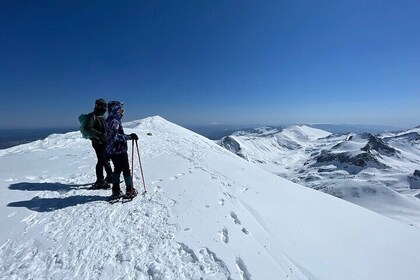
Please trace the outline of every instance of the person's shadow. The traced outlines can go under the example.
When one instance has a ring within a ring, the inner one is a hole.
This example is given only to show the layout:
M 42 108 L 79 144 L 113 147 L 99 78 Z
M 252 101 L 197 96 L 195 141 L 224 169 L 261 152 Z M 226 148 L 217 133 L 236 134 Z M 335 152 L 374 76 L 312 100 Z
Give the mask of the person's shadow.
M 69 207 L 96 201 L 106 201 L 108 198 L 108 196 L 97 196 L 99 195 L 89 196 L 78 195 L 61 198 L 41 198 L 37 196 L 31 199 L 32 200 L 12 202 L 7 205 L 9 207 L 25 207 L 31 210 L 41 212 L 49 212 Z M 15 190 L 30 191 L 57 191 L 60 193 L 64 193 L 76 189 L 84 189 L 82 188 L 91 184 L 77 185 L 69 185 L 58 183 L 29 183 L 25 182 L 10 185 L 9 189 Z
M 32 191 L 56 191 L 60 193 L 64 193 L 73 190 L 81 189 L 85 189 L 92 184 L 88 183 L 90 184 L 72 184 L 50 183 L 37 183 L 21 182 L 23 183 L 18 183 L 10 185 L 9 189 L 13 190 Z

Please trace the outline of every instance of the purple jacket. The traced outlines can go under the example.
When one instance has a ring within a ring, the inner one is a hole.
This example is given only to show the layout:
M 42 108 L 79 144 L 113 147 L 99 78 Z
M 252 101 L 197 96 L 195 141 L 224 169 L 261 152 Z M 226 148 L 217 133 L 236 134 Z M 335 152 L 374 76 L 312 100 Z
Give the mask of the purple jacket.
M 117 101 L 112 101 L 108 103 L 108 116 L 106 122 L 106 136 L 107 134 L 106 149 L 107 153 L 111 155 L 116 154 L 121 154 L 127 152 L 127 140 L 130 140 L 130 136 L 125 134 L 122 125 L 121 121 L 122 115 L 121 111 L 123 104 Z

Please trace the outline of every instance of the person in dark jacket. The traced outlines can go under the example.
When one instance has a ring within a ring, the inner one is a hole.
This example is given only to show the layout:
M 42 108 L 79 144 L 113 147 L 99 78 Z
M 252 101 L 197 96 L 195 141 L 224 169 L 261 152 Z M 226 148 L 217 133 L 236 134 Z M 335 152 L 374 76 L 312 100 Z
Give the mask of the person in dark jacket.
M 104 115 L 107 110 L 107 102 L 103 99 L 97 99 L 95 102 L 95 107 L 93 111 L 87 115 L 86 123 L 85 128 L 91 136 L 92 145 L 95 151 L 97 157 L 96 172 L 96 182 L 92 186 L 92 188 L 108 188 L 112 180 L 112 169 L 110 164 L 110 160 L 106 152 L 106 125 Z M 104 178 L 103 170 L 104 168 L 107 174 L 105 180 Z
M 128 150 L 127 144 L 127 140 L 138 140 L 138 136 L 134 133 L 127 135 L 125 134 L 122 126 L 121 119 L 124 113 L 123 103 L 116 101 L 110 101 L 108 104 L 108 116 L 106 122 L 107 139 L 106 150 L 108 154 L 109 154 L 114 166 L 114 171 L 112 179 L 112 196 L 118 196 L 122 195 L 120 187 L 120 178 L 121 172 L 123 173 L 126 189 L 126 195 L 133 197 L 137 195 L 137 191 L 133 188 L 132 181 L 132 177 L 130 173 L 130 169 L 127 150 Z

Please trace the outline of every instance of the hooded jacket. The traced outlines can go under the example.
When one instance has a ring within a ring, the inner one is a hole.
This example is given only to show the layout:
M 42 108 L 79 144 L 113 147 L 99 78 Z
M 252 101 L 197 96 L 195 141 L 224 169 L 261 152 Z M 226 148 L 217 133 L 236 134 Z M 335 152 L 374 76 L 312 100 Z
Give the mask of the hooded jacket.
M 107 138 L 106 145 L 106 150 L 109 155 L 117 154 L 127 153 L 127 140 L 130 140 L 130 136 L 125 134 L 121 122 L 122 114 L 120 110 L 124 105 L 120 102 L 116 101 L 112 101 L 108 103 L 108 116 L 106 120 L 106 134 Z

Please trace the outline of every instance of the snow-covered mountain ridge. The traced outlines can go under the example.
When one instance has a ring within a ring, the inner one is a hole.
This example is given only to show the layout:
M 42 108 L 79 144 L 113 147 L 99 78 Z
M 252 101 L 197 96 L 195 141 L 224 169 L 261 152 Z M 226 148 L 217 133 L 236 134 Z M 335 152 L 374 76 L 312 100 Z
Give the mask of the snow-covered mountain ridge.
M 94 180 L 95 155 L 89 141 L 82 139 L 79 132 L 52 135 L 46 139 L 0 151 L 0 187 L 3 194 L 0 198 L 1 215 L 0 248 L 0 275 L 6 279 L 293 279 L 416 279 L 418 275 L 416 265 L 420 260 L 419 252 L 420 236 L 418 228 L 408 226 L 347 202 L 297 184 L 269 173 L 227 151 L 210 140 L 158 117 L 123 124 L 127 133 L 136 132 L 140 137 L 140 147 L 148 192 L 145 197 L 140 196 L 130 203 L 110 205 L 105 201 L 111 190 L 87 190 L 86 185 Z M 139 168 L 135 162 L 136 186 L 140 184 Z
M 420 169 L 420 129 L 416 128 L 400 132 L 375 135 L 367 133 L 358 134 L 352 133 L 337 135 L 303 125 L 297 125 L 279 130 L 268 137 L 262 137 L 254 133 L 244 132 L 237 132 L 218 141 L 219 145 L 273 173 L 301 184 L 331 194 L 411 225 L 420 226 L 420 200 L 416 198 L 420 192 L 420 177 L 414 175 L 415 171 Z

